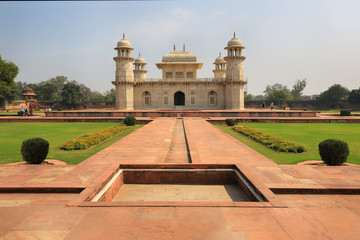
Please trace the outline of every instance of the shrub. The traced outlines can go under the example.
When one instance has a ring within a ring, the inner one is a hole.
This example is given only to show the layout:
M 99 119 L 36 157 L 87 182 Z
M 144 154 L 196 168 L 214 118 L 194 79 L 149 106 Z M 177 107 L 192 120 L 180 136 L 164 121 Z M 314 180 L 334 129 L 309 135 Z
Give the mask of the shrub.
M 341 165 L 345 162 L 346 162 L 347 158 L 349 155 L 349 151 L 348 144 L 345 142 L 340 140 L 334 139 L 328 139 L 323 141 L 318 144 L 319 152 L 322 160 L 328 165 L 332 166 Z
M 348 110 L 341 110 L 340 112 L 340 116 L 350 116 L 351 114 L 352 113 Z
M 49 142 L 41 138 L 32 138 L 25 140 L 22 142 L 21 151 L 22 156 L 24 161 L 25 161 L 29 164 L 41 164 L 46 158 L 47 155 L 49 150 Z
M 132 126 L 136 124 L 136 118 L 132 116 L 128 116 L 124 119 L 124 123 L 128 126 Z
M 228 127 L 229 126 L 234 126 L 235 124 L 234 120 L 232 119 L 225 119 L 225 121 Z

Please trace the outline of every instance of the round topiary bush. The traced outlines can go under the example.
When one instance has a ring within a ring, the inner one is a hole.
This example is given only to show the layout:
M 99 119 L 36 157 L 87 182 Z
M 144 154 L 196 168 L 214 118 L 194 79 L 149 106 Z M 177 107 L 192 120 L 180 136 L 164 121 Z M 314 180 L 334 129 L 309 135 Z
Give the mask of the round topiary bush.
M 234 126 L 235 124 L 234 120 L 232 119 L 225 119 L 226 125 L 229 126 Z
M 340 112 L 340 116 L 350 116 L 351 114 L 352 113 L 348 110 L 341 110 Z
M 46 158 L 47 155 L 49 150 L 49 142 L 41 138 L 29 138 L 31 139 L 24 140 L 22 143 L 21 149 L 21 153 L 23 157 L 23 160 L 27 162 L 29 164 L 41 164 Z
M 347 158 L 349 155 L 349 151 L 348 144 L 345 142 L 340 140 L 334 139 L 328 139 L 323 141 L 318 144 L 319 152 L 322 160 L 328 165 L 332 166 L 341 165 L 345 162 L 346 162 Z
M 136 118 L 132 116 L 128 116 L 124 119 L 124 123 L 128 126 L 132 126 L 136 124 Z

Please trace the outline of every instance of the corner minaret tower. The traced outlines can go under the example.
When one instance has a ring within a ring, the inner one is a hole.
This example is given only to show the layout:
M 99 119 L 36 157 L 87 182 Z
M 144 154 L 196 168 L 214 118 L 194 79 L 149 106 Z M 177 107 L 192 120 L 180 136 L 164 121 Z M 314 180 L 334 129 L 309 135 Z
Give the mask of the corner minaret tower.
M 116 109 L 129 110 L 133 110 L 133 91 L 134 75 L 132 65 L 134 58 L 131 57 L 131 52 L 133 49 L 129 41 L 125 39 L 125 34 L 123 34 L 123 38 L 117 43 L 117 47 L 113 49 L 117 50 L 117 56 L 113 58 L 116 63 L 115 81 L 111 82 L 115 85 L 116 95 Z
M 244 86 L 248 82 L 244 80 L 243 61 L 247 58 L 244 56 L 242 56 L 242 51 L 245 47 L 242 44 L 240 40 L 236 38 L 235 34 L 234 32 L 234 37 L 230 40 L 225 48 L 229 54 L 223 59 L 226 61 L 226 90 L 225 88 L 226 94 L 226 109 L 237 109 L 239 110 L 244 109 Z
M 214 63 L 212 64 L 215 64 L 215 69 L 213 70 L 214 74 L 214 79 L 217 80 L 225 80 L 226 76 L 226 62 L 222 56 L 221 57 L 221 53 L 218 54 L 220 55 L 216 58 Z
M 240 40 L 236 38 L 235 34 L 234 32 L 234 37 L 229 41 L 227 45 L 228 46 L 223 49 L 226 49 L 228 53 L 228 56 L 224 57 L 227 66 L 226 69 L 226 78 L 227 80 L 238 81 L 244 81 L 243 62 L 246 58 L 245 56 L 242 56 L 242 49 L 246 48 L 242 45 L 242 44 Z
M 139 57 L 135 59 L 134 65 L 134 69 L 135 68 L 133 72 L 134 72 L 134 77 L 135 81 L 145 81 L 146 77 L 147 70 L 145 70 L 145 65 L 147 64 L 144 59 L 140 56 L 140 52 L 139 55 Z

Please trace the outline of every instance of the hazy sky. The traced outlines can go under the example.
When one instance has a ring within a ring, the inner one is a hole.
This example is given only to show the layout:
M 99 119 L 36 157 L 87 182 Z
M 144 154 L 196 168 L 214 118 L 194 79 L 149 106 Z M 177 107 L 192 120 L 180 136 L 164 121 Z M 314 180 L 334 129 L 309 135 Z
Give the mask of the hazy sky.
M 161 72 L 155 66 L 155 62 L 160 62 L 163 55 L 171 52 L 174 44 L 180 49 L 186 43 L 186 50 L 196 55 L 198 62 L 203 62 L 204 66 L 198 73 L 198 77 L 213 77 L 213 62 L 220 52 L 225 56 L 224 48 L 235 32 L 246 48 L 242 53 L 247 57 L 244 63 L 244 71 L 248 81 L 248 92 L 255 95 L 262 94 L 267 84 L 281 83 L 291 88 L 297 79 L 307 78 L 309 82 L 303 94 L 318 94 L 337 82 L 350 89 L 360 88 L 360 0 L 220 0 L 199 0 L 185 1 L 166 1 L 52 2 L 0 2 L 0 54 L 2 58 L 16 63 L 21 68 L 16 80 L 35 84 L 61 74 L 84 84 L 94 90 L 103 92 L 112 88 L 115 74 L 114 48 L 124 32 L 134 48 L 132 56 L 137 57 L 139 53 L 147 62 L 148 77 L 161 77 Z

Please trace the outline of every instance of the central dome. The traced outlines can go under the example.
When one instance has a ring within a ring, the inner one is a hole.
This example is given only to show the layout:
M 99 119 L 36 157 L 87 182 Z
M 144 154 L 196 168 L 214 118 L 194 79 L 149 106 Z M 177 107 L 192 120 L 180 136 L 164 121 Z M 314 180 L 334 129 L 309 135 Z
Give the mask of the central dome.
M 162 62 L 196 62 L 197 60 L 195 55 L 184 51 L 174 51 L 168 54 L 165 54 L 162 58 Z

